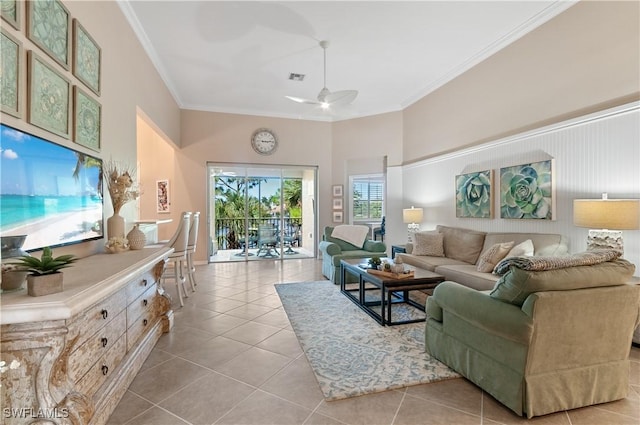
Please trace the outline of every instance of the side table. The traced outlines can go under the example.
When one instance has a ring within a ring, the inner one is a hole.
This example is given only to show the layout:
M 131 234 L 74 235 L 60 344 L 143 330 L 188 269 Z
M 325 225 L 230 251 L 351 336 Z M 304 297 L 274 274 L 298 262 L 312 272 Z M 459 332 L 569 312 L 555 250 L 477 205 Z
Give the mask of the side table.
M 394 259 L 396 254 L 399 253 L 406 253 L 406 245 L 392 245 L 391 258 Z

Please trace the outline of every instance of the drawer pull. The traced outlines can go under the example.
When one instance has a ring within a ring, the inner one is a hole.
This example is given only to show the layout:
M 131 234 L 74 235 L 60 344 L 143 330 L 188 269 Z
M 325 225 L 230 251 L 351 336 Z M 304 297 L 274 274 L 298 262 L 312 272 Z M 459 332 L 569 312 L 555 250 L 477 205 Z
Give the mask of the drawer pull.
M 108 367 L 107 365 L 103 365 L 101 369 L 102 370 L 102 374 L 106 376 L 108 373 L 109 368 Z
M 145 298 L 143 301 L 143 305 L 146 306 L 148 305 L 148 302 Z
M 105 309 L 104 308 L 101 312 L 102 317 L 106 320 L 108 316 L 108 311 Z
M 148 322 L 148 321 L 147 319 L 143 319 L 143 326 L 147 326 Z
M 148 284 L 148 283 L 147 279 L 143 279 L 142 284 L 142 285 L 146 287 Z
M 108 342 L 108 338 L 104 337 L 102 338 L 101 339 L 102 346 L 103 348 L 107 346 Z

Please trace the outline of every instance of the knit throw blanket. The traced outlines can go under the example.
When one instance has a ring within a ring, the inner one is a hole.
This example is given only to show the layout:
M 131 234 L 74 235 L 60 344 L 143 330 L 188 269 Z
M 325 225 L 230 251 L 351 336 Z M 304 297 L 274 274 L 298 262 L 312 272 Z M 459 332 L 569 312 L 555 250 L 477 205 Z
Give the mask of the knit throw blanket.
M 494 269 L 494 274 L 503 275 L 513 266 L 524 270 L 533 271 L 538 271 L 558 269 L 569 267 L 580 266 L 593 265 L 617 259 L 621 256 L 621 252 L 616 250 L 593 250 L 565 256 L 513 257 L 506 258 L 499 262 Z

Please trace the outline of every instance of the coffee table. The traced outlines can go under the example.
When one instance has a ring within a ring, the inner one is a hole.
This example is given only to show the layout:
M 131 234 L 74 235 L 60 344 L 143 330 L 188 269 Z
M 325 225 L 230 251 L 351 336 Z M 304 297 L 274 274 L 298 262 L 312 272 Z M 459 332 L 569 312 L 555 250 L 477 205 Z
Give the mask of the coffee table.
M 341 261 L 341 292 L 368 314 L 382 325 L 397 325 L 425 321 L 425 318 L 406 320 L 392 321 L 392 305 L 399 303 L 405 303 L 424 312 L 425 306 L 411 299 L 409 295 L 409 291 L 432 289 L 444 280 L 444 276 L 437 273 L 407 265 L 405 265 L 405 270 L 414 271 L 414 276 L 409 278 L 394 279 L 368 273 L 366 268 L 360 266 L 367 263 L 368 259 L 347 259 Z M 380 290 L 380 300 L 366 301 L 366 290 Z M 348 274 L 358 278 L 357 289 L 348 288 L 347 278 Z M 380 307 L 380 314 L 376 311 L 371 307 Z

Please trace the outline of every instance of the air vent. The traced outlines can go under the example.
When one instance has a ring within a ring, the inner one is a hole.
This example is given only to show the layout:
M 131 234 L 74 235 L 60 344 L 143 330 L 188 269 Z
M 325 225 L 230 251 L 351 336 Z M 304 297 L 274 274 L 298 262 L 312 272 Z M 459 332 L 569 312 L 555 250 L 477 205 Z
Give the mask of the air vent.
M 296 81 L 303 81 L 305 77 L 305 74 L 290 73 L 289 78 L 289 80 Z

